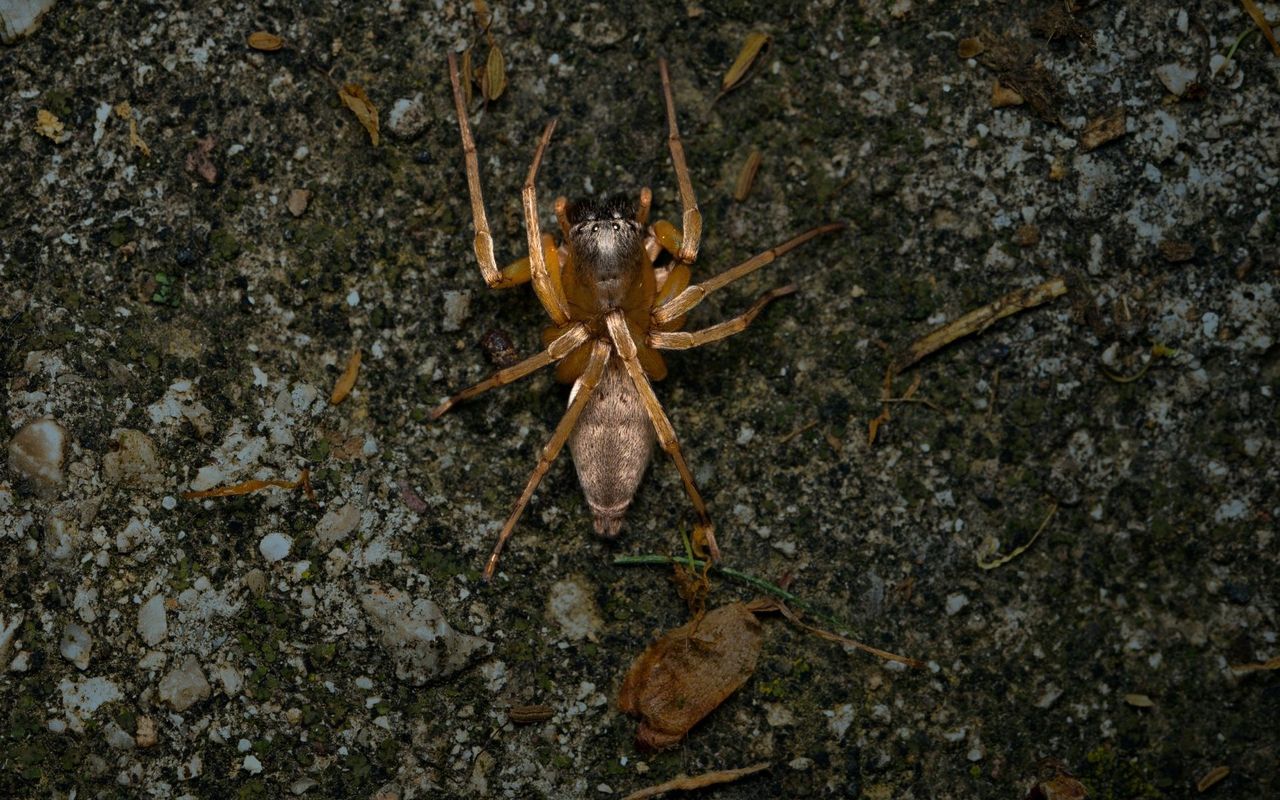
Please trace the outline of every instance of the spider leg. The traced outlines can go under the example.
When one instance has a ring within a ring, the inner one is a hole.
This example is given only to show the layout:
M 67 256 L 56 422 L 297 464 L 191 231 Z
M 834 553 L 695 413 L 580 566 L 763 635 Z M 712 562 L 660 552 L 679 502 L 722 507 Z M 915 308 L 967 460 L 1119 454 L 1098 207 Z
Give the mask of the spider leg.
M 690 332 L 681 331 L 667 332 L 654 330 L 648 334 L 647 344 L 654 349 L 678 350 L 689 349 L 722 340 L 745 330 L 766 305 L 776 299 L 794 293 L 796 289 L 795 285 L 787 285 L 767 292 L 759 297 L 748 310 L 739 316 L 701 330 Z
M 678 261 L 688 264 L 696 260 L 702 232 L 702 219 L 692 185 L 678 128 L 673 94 L 666 59 L 660 59 L 659 68 L 669 127 L 668 142 L 680 194 L 682 209 L 682 228 L 678 255 L 674 254 Z
M 806 231 L 727 270 L 702 283 L 689 286 L 673 298 L 655 309 L 652 315 L 653 324 L 660 325 L 682 316 L 703 300 L 708 294 L 760 269 L 795 248 L 820 235 L 841 230 L 845 227 L 844 223 L 829 223 Z
M 608 330 L 615 349 L 621 358 L 654 427 L 660 445 L 671 458 L 679 473 L 690 500 L 699 519 L 697 531 L 704 535 L 712 560 L 720 560 L 720 554 L 714 533 L 714 528 L 705 503 L 695 484 L 672 426 L 653 390 L 652 386 L 639 361 L 635 343 L 631 336 L 622 312 L 616 311 L 606 317 Z
M 643 226 L 648 224 L 650 209 L 652 201 L 652 191 L 646 186 L 641 188 L 639 203 L 637 208 L 636 221 Z
M 532 373 L 541 368 L 564 358 L 591 337 L 585 326 L 579 324 L 573 326 L 549 344 L 545 350 L 512 366 L 500 370 L 476 384 L 450 397 L 430 412 L 429 418 L 434 421 L 459 403 L 475 397 L 493 388 L 511 383 Z
M 490 581 L 495 573 L 500 555 L 505 545 L 533 494 L 568 439 L 591 395 L 601 378 L 608 360 L 611 349 L 607 340 L 597 340 L 592 350 L 589 362 L 577 385 L 577 390 L 566 412 L 557 426 L 551 438 L 541 451 L 538 461 L 522 493 L 516 502 L 502 530 L 484 569 L 483 577 L 486 582 Z
M 568 202 L 566 197 L 562 195 L 555 200 L 554 208 L 558 223 L 561 230 L 563 240 L 568 241 L 570 230 L 570 226 L 567 216 L 567 210 Z
M 493 240 L 487 217 L 479 174 L 478 157 L 474 139 L 469 123 L 455 55 L 448 53 L 450 77 L 464 154 L 464 159 L 475 232 L 473 249 L 484 280 L 490 288 L 509 288 L 528 281 L 536 274 L 526 262 L 532 259 L 520 259 L 500 270 L 496 263 Z M 535 281 L 535 289 L 550 315 L 559 322 L 554 309 L 562 309 L 559 303 L 548 304 L 544 296 L 545 286 L 541 290 Z M 535 168 L 549 135 L 549 130 L 544 136 L 535 158 Z M 539 252 L 537 246 L 530 246 L 530 253 Z M 535 243 L 542 237 L 535 235 L 529 239 Z
M 536 197 L 536 177 L 542 158 L 556 125 L 554 118 L 547 125 L 541 138 L 522 191 L 522 201 L 524 210 L 532 280 L 535 292 L 555 324 L 561 326 L 569 321 L 567 306 L 560 289 L 552 281 L 543 252 Z

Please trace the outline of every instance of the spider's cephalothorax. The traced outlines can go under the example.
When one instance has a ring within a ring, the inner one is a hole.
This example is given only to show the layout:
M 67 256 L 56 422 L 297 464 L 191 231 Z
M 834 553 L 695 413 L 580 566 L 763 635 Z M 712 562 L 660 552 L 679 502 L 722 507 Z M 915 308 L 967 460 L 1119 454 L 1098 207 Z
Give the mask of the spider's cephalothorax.
M 646 255 L 644 247 L 645 235 L 644 227 L 636 218 L 635 205 L 624 197 L 618 196 L 606 199 L 578 201 L 569 205 L 566 214 L 568 222 L 568 264 L 572 265 L 575 280 L 593 289 L 597 310 L 603 311 L 621 306 L 630 290 L 640 278 Z
M 674 462 L 698 518 L 694 539 L 718 560 L 719 552 L 709 514 L 686 463 L 674 431 L 651 386 L 667 374 L 660 350 L 695 348 L 741 332 L 771 300 L 795 291 L 788 285 L 763 294 L 743 315 L 698 331 L 682 332 L 686 314 L 711 292 L 757 270 L 811 238 L 843 228 L 838 222 L 813 228 L 702 283 L 691 285 L 691 268 L 698 254 L 702 223 L 684 157 L 666 63 L 659 62 L 668 123 L 668 141 L 678 183 L 682 210 L 681 229 L 661 220 L 648 224 L 652 193 L 643 188 L 637 206 L 622 198 L 568 203 L 561 196 L 555 204 L 563 245 L 540 232 L 535 184 L 536 173 L 555 126 L 554 120 L 544 130 L 522 192 L 529 256 L 498 269 L 479 182 L 478 160 L 468 120 L 455 57 L 449 54 L 450 74 L 462 140 L 475 230 L 474 250 L 486 283 L 495 289 L 530 282 L 552 322 L 542 333 L 546 350 L 507 368 L 447 399 L 430 413 L 435 420 L 458 403 L 555 363 L 557 379 L 572 385 L 568 407 L 505 524 L 484 571 L 486 581 L 493 576 L 501 550 L 550 465 L 567 441 L 599 535 L 615 537 L 648 463 L 655 439 Z M 665 250 L 670 260 L 658 270 L 653 263 Z

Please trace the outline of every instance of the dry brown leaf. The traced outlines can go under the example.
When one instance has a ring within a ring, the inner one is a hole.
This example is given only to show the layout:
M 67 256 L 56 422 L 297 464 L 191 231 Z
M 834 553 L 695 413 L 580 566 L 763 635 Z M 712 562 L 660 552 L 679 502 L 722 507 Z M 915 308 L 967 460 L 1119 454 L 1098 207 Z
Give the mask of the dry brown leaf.
M 247 43 L 253 49 L 266 52 L 273 52 L 281 49 L 284 43 L 282 38 L 275 34 L 265 31 L 260 30 L 252 33 L 248 36 Z
M 623 712 L 642 719 L 636 737 L 641 746 L 656 750 L 674 746 L 701 720 L 741 687 L 754 672 L 762 641 L 762 625 L 746 604 L 739 602 L 714 609 L 702 617 L 668 632 L 647 648 L 633 663 L 620 689 L 619 706 Z
M 484 30 L 488 29 L 492 21 L 492 14 L 486 0 L 473 0 L 473 6 L 479 27 Z
M 35 127 L 38 133 L 53 142 L 59 143 L 65 140 L 64 131 L 64 124 L 52 113 L 44 109 L 38 109 Z
M 723 79 L 721 90 L 717 98 L 726 94 L 741 84 L 751 67 L 772 39 L 767 33 L 753 32 L 746 37 L 742 48 Z
M 483 73 L 480 80 L 482 94 L 486 100 L 493 101 L 500 97 L 507 85 L 507 81 L 505 65 L 505 60 L 499 47 L 495 44 L 490 48 Z
M 1242 4 L 1247 12 L 1261 31 L 1271 46 L 1275 54 L 1280 58 L 1280 42 L 1278 42 L 1272 30 L 1272 26 L 1268 22 L 1260 8 L 1251 0 L 1242 0 Z
M 278 479 L 266 480 L 250 480 L 232 486 L 220 487 L 199 491 L 185 492 L 180 495 L 183 499 L 188 500 L 241 495 L 272 487 L 290 490 L 302 488 L 309 498 L 314 501 L 315 495 L 309 479 L 309 470 L 303 469 L 297 481 L 287 481 Z
M 1088 796 L 1087 791 L 1082 783 L 1070 775 L 1059 775 L 1037 784 L 1032 793 L 1028 796 L 1028 800 L 1085 800 Z
M 1126 133 L 1126 114 L 1123 107 L 1118 107 L 1112 111 L 1099 116 L 1089 121 L 1080 137 L 1080 147 L 1083 152 L 1089 152 L 1108 142 L 1121 137 Z
M 964 59 L 972 58 L 980 54 L 987 48 L 980 38 L 976 37 L 970 37 L 959 41 L 957 47 L 957 54 L 959 58 Z
M 338 92 L 342 101 L 354 114 L 367 131 L 374 146 L 379 146 L 379 128 L 378 113 L 376 108 L 369 99 L 361 86 L 354 83 L 348 83 L 339 88 Z
M 761 152 L 753 147 L 738 176 L 733 197 L 735 201 L 742 202 L 748 197 L 762 160 Z
M 663 783 L 641 789 L 626 796 L 623 800 L 645 800 L 675 791 L 691 791 L 709 786 L 736 781 L 742 778 L 769 768 L 771 764 L 764 762 L 743 768 L 708 772 L 695 776 L 679 776 Z
M 1025 102 L 1023 96 L 1016 91 L 1004 85 L 998 79 L 993 82 L 990 104 L 992 108 L 1001 108 L 1012 107 L 1021 105 Z
M 357 348 L 351 356 L 343 373 L 337 382 L 330 399 L 331 405 L 338 405 L 348 396 L 356 383 L 361 363 L 361 351 Z

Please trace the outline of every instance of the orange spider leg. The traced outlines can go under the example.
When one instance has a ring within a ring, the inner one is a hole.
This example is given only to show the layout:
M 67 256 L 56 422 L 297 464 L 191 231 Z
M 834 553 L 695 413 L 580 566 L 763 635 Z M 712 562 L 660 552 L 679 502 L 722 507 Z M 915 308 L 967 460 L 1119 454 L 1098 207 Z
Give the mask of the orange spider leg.
M 636 221 L 642 225 L 647 225 L 652 201 L 652 192 L 648 186 L 641 188 L 639 203 L 636 216 Z
M 721 340 L 745 330 L 767 304 L 778 298 L 794 293 L 796 289 L 795 285 L 788 285 L 771 290 L 760 296 L 746 312 L 736 317 L 701 330 L 691 332 L 677 331 L 670 332 L 654 330 L 649 333 L 646 343 L 651 347 L 657 349 L 678 350 L 689 349 Z
M 624 314 L 616 311 L 606 316 L 606 324 L 615 349 L 621 358 L 654 427 L 660 445 L 671 458 L 679 473 L 690 500 L 699 519 L 696 532 L 704 538 L 713 560 L 720 560 L 720 554 L 714 533 L 714 529 L 706 505 L 695 484 L 672 426 L 653 390 L 652 386 L 638 357 L 637 346 L 631 335 Z
M 551 438 L 541 451 L 538 462 L 522 493 L 516 502 L 502 530 L 484 569 L 483 577 L 486 582 L 490 581 L 495 573 L 500 555 L 514 528 L 535 491 L 569 437 L 602 375 L 607 364 L 611 348 L 606 340 L 596 340 L 585 371 L 576 386 L 576 391 L 566 412 L 557 426 Z
M 573 326 L 550 343 L 545 350 L 510 367 L 500 370 L 476 384 L 450 397 L 430 412 L 429 418 L 434 421 L 459 403 L 475 397 L 489 390 L 518 380 L 548 365 L 564 358 L 589 339 L 590 334 L 584 325 L 578 324 Z
M 561 277 L 559 248 L 551 234 L 542 234 L 542 252 L 546 270 L 554 292 L 559 296 L 563 298 L 563 290 L 561 284 Z M 531 281 L 532 276 L 531 258 L 524 257 L 514 261 L 502 270 L 503 274 L 516 283 L 521 284 Z
M 673 299 L 653 310 L 652 319 L 655 325 L 662 325 L 681 317 L 703 300 L 707 295 L 771 263 L 780 256 L 820 235 L 841 230 L 846 226 L 842 223 L 831 223 L 813 228 L 741 263 L 704 282 L 686 288 Z
M 564 325 L 570 319 L 564 294 L 551 279 L 543 252 L 537 206 L 535 181 L 542 157 L 556 126 L 554 118 L 546 127 L 537 149 L 522 191 L 522 199 L 524 211 L 532 279 L 535 292 L 555 324 Z
M 676 113 L 672 89 L 666 59 L 659 59 L 659 69 L 669 125 L 668 142 L 681 199 L 682 219 L 681 244 L 676 258 L 683 263 L 691 263 L 697 259 L 702 230 L 702 220 L 692 185 L 676 120 Z
M 497 266 L 494 250 L 494 244 L 486 213 L 480 180 L 477 150 L 469 123 L 459 76 L 456 56 L 451 52 L 447 58 L 464 155 L 464 159 L 475 232 L 473 249 L 484 280 L 490 288 L 508 288 L 526 282 L 538 274 L 531 267 L 527 275 L 519 259 L 500 271 Z M 541 287 L 535 282 L 535 290 L 551 317 L 561 323 L 567 319 L 562 302 L 547 293 L 546 280 Z M 535 172 L 550 135 L 550 126 L 539 145 L 531 172 Z M 539 241 L 536 222 L 530 237 L 530 243 Z M 530 246 L 531 253 L 537 248 Z

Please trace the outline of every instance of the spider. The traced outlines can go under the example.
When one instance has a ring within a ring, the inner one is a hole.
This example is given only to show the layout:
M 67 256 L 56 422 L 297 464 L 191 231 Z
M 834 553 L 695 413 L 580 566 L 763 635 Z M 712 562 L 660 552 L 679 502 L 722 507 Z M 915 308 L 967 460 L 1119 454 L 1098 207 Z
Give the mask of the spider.
M 661 220 L 648 224 L 652 195 L 648 187 L 640 189 L 638 206 L 621 197 L 569 203 L 562 195 L 554 203 L 563 243 L 540 231 L 535 184 L 538 168 L 556 126 L 555 118 L 545 126 L 521 193 L 529 255 L 499 270 L 483 199 L 476 147 L 468 121 L 455 55 L 447 61 L 462 143 L 475 233 L 473 247 L 484 281 L 492 288 L 507 288 L 529 282 L 552 322 L 541 334 L 545 349 L 446 399 L 429 414 L 434 421 L 461 402 L 555 364 L 555 379 L 572 385 L 567 408 L 504 525 L 483 572 L 485 582 L 492 580 L 502 551 L 532 495 L 567 441 L 598 535 L 615 538 L 650 459 L 655 438 L 674 463 L 698 519 L 694 538 L 717 561 L 720 557 L 712 521 L 681 450 L 677 436 L 651 385 L 668 374 L 661 350 L 684 350 L 719 341 L 744 330 L 769 302 L 796 291 L 793 284 L 767 291 L 739 316 L 701 330 L 681 331 L 688 313 L 710 293 L 752 273 L 814 237 L 843 229 L 842 222 L 814 227 L 701 283 L 691 285 L 691 267 L 698 255 L 702 224 L 677 125 L 675 107 L 666 60 L 658 61 L 669 131 L 668 142 L 682 205 L 682 228 Z

